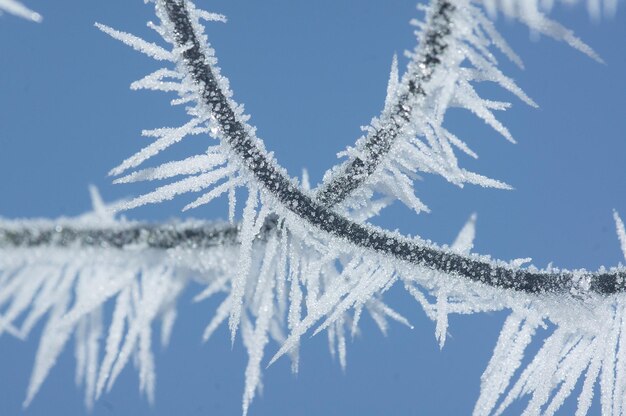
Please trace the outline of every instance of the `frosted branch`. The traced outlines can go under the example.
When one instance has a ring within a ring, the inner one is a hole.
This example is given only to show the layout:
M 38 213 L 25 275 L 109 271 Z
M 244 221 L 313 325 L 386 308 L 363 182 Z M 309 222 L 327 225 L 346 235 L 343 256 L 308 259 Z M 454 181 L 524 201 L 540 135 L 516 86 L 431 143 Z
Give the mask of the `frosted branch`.
M 371 130 L 363 143 L 353 157 L 341 166 L 333 169 L 341 172 L 331 176 L 321 186 L 316 196 L 319 203 L 330 207 L 343 201 L 365 181 L 368 177 L 374 173 L 390 150 L 395 139 L 400 135 L 403 128 L 410 120 L 414 99 L 419 96 L 424 97 L 426 93 L 423 84 L 431 79 L 436 67 L 442 63 L 441 55 L 449 47 L 445 39 L 451 32 L 451 14 L 455 8 L 448 0 L 436 2 L 434 13 L 428 19 L 426 25 L 427 29 L 419 46 L 421 48 L 415 68 L 419 69 L 418 73 L 409 70 L 403 78 L 403 86 L 397 86 L 388 92 L 388 96 L 398 90 L 406 90 L 397 98 L 395 103 L 390 103 L 387 123 L 383 124 L 380 128 Z
M 371 227 L 355 223 L 325 207 L 300 190 L 270 158 L 249 133 L 249 129 L 237 116 L 223 91 L 202 51 L 201 43 L 196 35 L 183 0 L 164 0 L 163 4 L 167 15 L 174 27 L 175 42 L 183 50 L 182 55 L 190 74 L 200 90 L 205 105 L 210 109 L 232 151 L 239 157 L 242 165 L 281 205 L 316 228 L 360 247 L 395 257 L 396 259 L 449 274 L 463 277 L 472 281 L 503 289 L 510 289 L 531 293 L 554 292 L 579 292 L 587 290 L 602 294 L 616 293 L 626 289 L 626 270 L 618 269 L 607 272 L 559 272 L 533 271 L 502 266 L 495 262 L 464 256 Z

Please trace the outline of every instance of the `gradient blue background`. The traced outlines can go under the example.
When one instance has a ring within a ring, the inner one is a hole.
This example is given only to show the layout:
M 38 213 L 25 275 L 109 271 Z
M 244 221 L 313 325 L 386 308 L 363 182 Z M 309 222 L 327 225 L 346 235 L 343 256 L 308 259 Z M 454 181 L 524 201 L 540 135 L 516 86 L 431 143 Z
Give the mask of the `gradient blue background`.
M 447 125 L 481 155 L 478 161 L 461 158 L 462 165 L 512 184 L 517 190 L 508 192 L 470 187 L 460 190 L 431 175 L 417 185 L 418 194 L 433 211 L 418 217 L 399 205 L 389 208 L 377 223 L 449 244 L 472 211 L 479 213 L 475 251 L 503 259 L 532 256 L 536 265 L 592 268 L 619 263 L 621 257 L 611 215 L 613 207 L 626 216 L 626 90 L 626 15 L 622 7 L 614 18 L 594 24 L 582 7 L 556 10 L 554 15 L 595 48 L 608 64 L 600 65 L 570 48 L 548 39 L 532 42 L 526 28 L 500 19 L 496 24 L 526 62 L 525 72 L 504 61 L 502 66 L 542 107 L 534 110 L 498 90 L 480 87 L 490 97 L 512 99 L 515 108 L 500 116 L 520 143 L 513 146 L 470 115 L 452 111 Z M 149 37 L 145 22 L 153 18 L 152 8 L 139 1 L 31 0 L 28 4 L 45 16 L 42 25 L 7 16 L 0 17 L 0 215 L 8 218 L 72 216 L 90 209 L 87 184 L 98 185 L 106 201 L 137 194 L 147 187 L 112 186 L 107 171 L 148 142 L 139 136 L 140 129 L 177 125 L 186 119 L 179 108 L 169 108 L 169 96 L 128 90 L 130 82 L 157 68 L 158 64 L 100 33 L 92 25 L 96 21 Z M 342 0 L 197 1 L 200 6 L 228 15 L 229 24 L 212 23 L 207 31 L 239 101 L 244 102 L 268 147 L 294 177 L 306 166 L 314 184 L 336 160 L 335 154 L 358 137 L 360 128 L 382 109 L 392 54 L 415 46 L 409 19 L 418 16 L 413 0 L 346 1 Z M 505 313 L 451 318 L 447 344 L 441 352 L 434 337 L 434 325 L 402 290 L 396 288 L 387 295 L 390 303 L 412 320 L 415 330 L 392 324 L 388 338 L 381 335 L 368 318 L 363 321 L 363 335 L 348 344 L 348 370 L 344 373 L 328 354 L 325 335 L 314 337 L 303 345 L 300 375 L 293 377 L 285 358 L 264 372 L 265 392 L 252 404 L 251 415 L 461 415 L 470 413 L 479 391 L 479 378 L 489 358 Z M 199 339 L 216 303 L 190 304 L 191 293 L 186 294 L 169 349 L 157 348 L 157 397 L 153 408 L 139 396 L 136 371 L 128 367 L 111 392 L 96 404 L 92 415 L 232 415 L 240 412 L 246 356 L 239 339 L 232 350 L 224 327 L 204 346 Z M 19 415 L 37 345 L 38 328 L 27 343 L 7 337 L 0 338 L 0 415 Z M 26 415 L 72 415 L 85 413 L 82 392 L 74 387 L 73 348 L 67 348 Z M 153 221 L 182 216 L 180 209 L 190 197 L 129 212 L 128 217 Z M 225 218 L 227 205 L 223 200 L 189 214 L 203 219 Z M 208 141 L 198 136 L 167 154 L 166 158 L 201 151 Z M 572 414 L 572 399 L 561 414 Z

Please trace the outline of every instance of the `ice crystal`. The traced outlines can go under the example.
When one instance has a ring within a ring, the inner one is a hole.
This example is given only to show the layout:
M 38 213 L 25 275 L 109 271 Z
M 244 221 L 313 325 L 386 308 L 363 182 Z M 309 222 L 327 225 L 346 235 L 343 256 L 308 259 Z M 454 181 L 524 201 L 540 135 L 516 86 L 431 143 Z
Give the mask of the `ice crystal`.
M 288 354 L 296 373 L 304 334 L 327 333 L 330 350 L 344 368 L 347 363 L 346 337 L 357 334 L 364 311 L 385 334 L 390 320 L 409 326 L 409 321 L 386 304 L 383 296 L 395 283 L 404 287 L 435 323 L 435 338 L 444 347 L 450 315 L 511 309 L 485 373 L 474 414 L 500 413 L 519 397 L 530 396 L 526 414 L 554 414 L 582 378 L 578 414 L 586 414 L 599 379 L 603 413 L 621 415 L 626 388 L 623 370 L 624 307 L 621 292 L 625 288 L 623 267 L 595 272 L 522 267 L 529 259 L 506 262 L 472 253 L 477 217 L 473 214 L 449 248 L 375 227 L 367 221 L 397 199 L 418 213 L 429 208 L 414 194 L 416 172 L 438 175 L 456 186 L 473 185 L 509 189 L 507 184 L 459 167 L 457 152 L 478 157 L 462 139 L 443 126 L 449 109 L 458 107 L 474 114 L 511 143 L 514 136 L 494 115 L 511 104 L 482 97 L 475 86 L 482 82 L 492 82 L 528 105 L 536 105 L 499 67 L 494 48 L 520 67 L 522 61 L 496 30 L 490 18 L 500 13 L 525 23 L 531 30 L 559 39 L 599 61 L 598 56 L 572 32 L 546 16 L 551 1 L 435 0 L 424 9 L 424 20 L 415 20 L 418 47 L 406 54 L 410 63 L 400 77 L 397 57 L 393 57 L 384 106 L 354 145 L 341 154 L 347 159 L 328 171 L 319 187 L 311 189 L 306 171 L 301 182 L 290 177 L 263 145 L 242 106 L 237 103 L 204 32 L 204 22 L 225 21 L 224 16 L 199 10 L 188 0 L 153 0 L 159 23 L 149 24 L 162 39 L 152 42 L 98 23 L 96 28 L 165 65 L 131 84 L 132 89 L 146 89 L 175 94 L 172 105 L 184 104 L 189 120 L 181 126 L 145 130 L 142 134 L 155 140 L 110 171 L 116 182 L 171 181 L 131 200 L 106 205 L 92 188 L 94 212 L 75 219 L 0 221 L 0 332 L 25 339 L 37 322 L 46 321 L 24 404 L 31 403 L 66 344 L 74 337 L 78 384 L 83 385 L 87 408 L 108 389 L 131 360 L 138 369 L 140 389 L 151 402 L 155 395 L 156 375 L 151 343 L 155 322 L 161 322 L 161 341 L 166 345 L 175 321 L 178 297 L 193 281 L 203 286 L 195 301 L 225 295 L 202 334 L 207 341 L 219 326 L 228 322 L 232 343 L 240 337 L 248 353 L 242 409 L 245 415 L 262 383 L 262 367 Z M 113 213 L 190 193 L 200 193 L 183 209 L 193 209 L 227 193 L 229 202 L 229 225 L 190 221 L 165 225 L 140 224 L 117 218 Z M 156 155 L 191 135 L 211 136 L 204 153 L 145 167 Z M 522 369 L 523 358 L 539 327 L 551 329 L 542 347 Z M 235 223 L 236 188 L 246 188 L 247 196 L 239 223 Z M 626 230 L 615 213 L 617 232 L 626 258 Z M 0 7 L 14 12 L 22 6 L 11 0 L 0 0 Z M 599 15 L 598 1 L 587 2 L 592 15 Z M 615 1 L 606 0 L 603 8 L 610 14 L 615 8 Z M 113 304 L 111 320 L 103 318 L 106 304 Z M 275 343 L 271 359 L 265 359 L 269 342 Z

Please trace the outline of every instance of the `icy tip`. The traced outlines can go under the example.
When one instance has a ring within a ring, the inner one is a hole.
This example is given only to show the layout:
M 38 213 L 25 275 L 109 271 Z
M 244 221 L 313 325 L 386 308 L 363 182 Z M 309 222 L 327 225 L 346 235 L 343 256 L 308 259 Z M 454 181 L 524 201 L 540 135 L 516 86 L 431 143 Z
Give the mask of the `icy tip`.
M 33 12 L 29 13 L 27 18 L 32 21 L 37 23 L 41 23 L 43 20 L 43 16 L 40 14 L 36 12 Z
M 14 0 L 0 0 L 0 16 L 3 11 L 25 19 L 35 22 L 40 23 L 43 19 L 42 15 L 28 8 L 19 2 Z

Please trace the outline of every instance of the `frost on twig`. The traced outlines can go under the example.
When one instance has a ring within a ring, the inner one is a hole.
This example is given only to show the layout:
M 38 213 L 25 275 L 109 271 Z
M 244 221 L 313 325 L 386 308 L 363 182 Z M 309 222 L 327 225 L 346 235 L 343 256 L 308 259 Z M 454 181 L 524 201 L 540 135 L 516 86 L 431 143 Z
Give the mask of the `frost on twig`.
M 153 43 L 98 23 L 97 28 L 165 65 L 132 84 L 131 89 L 149 89 L 176 94 L 172 105 L 183 104 L 190 119 L 183 125 L 143 131 L 155 140 L 112 170 L 116 182 L 159 181 L 156 190 L 109 207 L 119 211 L 192 193 L 200 193 L 184 209 L 191 209 L 228 194 L 230 225 L 219 226 L 196 222 L 154 226 L 116 220 L 95 196 L 97 222 L 91 217 L 57 222 L 2 222 L 0 232 L 0 331 L 24 338 L 36 322 L 48 316 L 25 403 L 31 401 L 69 338 L 76 337 L 77 381 L 84 384 L 87 406 L 109 388 L 133 355 L 137 357 L 141 391 L 152 401 L 156 381 L 150 341 L 155 321 L 162 321 L 162 341 L 167 342 L 175 318 L 178 295 L 193 281 L 205 286 L 196 297 L 197 302 L 222 293 L 224 297 L 202 336 L 206 340 L 227 320 L 233 341 L 240 335 L 249 355 L 241 410 L 245 415 L 260 386 L 265 353 L 272 340 L 278 346 L 269 364 L 287 354 L 298 372 L 299 347 L 305 334 L 326 331 L 331 351 L 345 367 L 347 336 L 356 334 L 363 312 L 369 313 L 384 334 L 391 320 L 410 326 L 409 321 L 386 304 L 384 293 L 399 282 L 435 323 L 435 335 L 441 347 L 446 341 L 449 315 L 511 309 L 484 376 L 475 414 L 499 412 L 520 396 L 531 395 L 529 414 L 550 413 L 559 408 L 579 378 L 584 377 L 578 412 L 585 413 L 599 377 L 604 410 L 621 413 L 622 376 L 615 366 L 621 362 L 622 295 L 626 273 L 622 266 L 596 272 L 522 267 L 527 260 L 501 261 L 472 253 L 476 216 L 472 216 L 451 247 L 441 246 L 374 227 L 366 222 L 396 199 L 418 212 L 428 209 L 414 194 L 415 172 L 435 174 L 456 185 L 473 184 L 507 189 L 508 185 L 459 167 L 456 152 L 477 156 L 462 139 L 442 126 L 449 108 L 459 107 L 473 113 L 512 143 L 513 136 L 494 114 L 510 106 L 478 95 L 476 83 L 493 82 L 531 106 L 536 104 L 508 77 L 501 72 L 492 50 L 497 49 L 520 67 L 521 61 L 486 17 L 498 10 L 527 24 L 530 29 L 561 40 L 597 59 L 592 50 L 566 29 L 546 17 L 536 1 L 435 0 L 425 9 L 425 21 L 416 21 L 418 45 L 410 54 L 408 68 L 401 77 L 394 57 L 383 112 L 372 121 L 356 144 L 344 153 L 348 160 L 329 170 L 321 185 L 313 190 L 289 176 L 268 151 L 233 94 L 203 31 L 205 21 L 224 21 L 223 16 L 201 11 L 189 0 L 155 0 L 158 22 L 150 25 L 161 39 Z M 142 166 L 156 155 L 192 134 L 208 140 L 204 153 L 150 167 Z M 540 327 L 554 328 L 543 347 L 516 379 L 526 349 Z M 236 189 L 247 189 L 241 222 L 235 226 Z M 103 328 L 102 307 L 107 302 L 115 303 L 109 328 Z M 620 240 L 626 235 L 616 218 Z
M 68 342 L 73 338 L 76 344 L 77 382 L 85 389 L 85 400 L 88 407 L 105 391 L 110 389 L 132 355 L 137 357 L 141 391 L 153 401 L 156 377 L 151 342 L 156 323 L 160 322 L 162 343 L 167 344 L 176 317 L 177 303 L 180 293 L 192 284 L 202 288 L 194 301 L 200 301 L 219 294 L 226 295 L 202 336 L 206 341 L 220 324 L 227 320 L 233 305 L 234 285 L 243 275 L 247 289 L 242 296 L 247 308 L 241 319 L 243 341 L 249 350 L 250 360 L 246 374 L 245 404 L 251 401 L 260 382 L 263 351 L 270 338 L 281 345 L 286 337 L 286 328 L 299 323 L 303 290 L 322 291 L 341 275 L 331 258 L 321 264 L 317 257 L 308 255 L 300 240 L 291 238 L 281 227 L 265 227 L 265 238 L 254 240 L 248 250 L 249 262 L 260 270 L 258 276 L 237 273 L 239 251 L 239 226 L 215 225 L 192 221 L 157 226 L 114 219 L 93 189 L 94 212 L 74 219 L 1 221 L 0 229 L 0 334 L 5 333 L 25 339 L 39 321 L 45 323 L 25 403 L 30 403 Z M 388 319 L 408 322 L 377 298 L 369 300 L 365 307 L 384 331 Z M 109 321 L 103 312 L 108 303 L 114 307 L 108 328 L 103 323 Z M 340 338 L 345 339 L 347 324 L 333 327 Z M 337 348 L 345 366 L 345 346 Z M 345 322 L 353 322 L 352 331 L 357 323 L 346 314 Z M 296 371 L 298 354 L 291 353 Z
M 626 375 L 624 371 L 626 363 L 626 328 L 625 323 L 626 315 L 623 294 L 597 298 L 582 304 L 571 299 L 553 298 L 533 300 L 516 308 L 506 320 L 489 364 L 482 377 L 481 393 L 474 410 L 475 415 L 501 414 L 516 399 L 531 396 L 525 411 L 529 414 L 553 415 L 573 392 L 581 379 L 583 388 L 578 394 L 578 404 L 577 415 L 585 415 L 589 411 L 594 394 L 595 385 L 599 383 L 602 413 L 608 415 L 619 415 L 625 413 Z M 543 340 L 543 345 L 528 364 L 522 365 L 526 349 L 540 327 L 550 330 Z M 623 223 L 618 214 L 614 213 L 617 231 L 625 260 L 626 254 L 623 244 L 626 234 Z
M 0 334 L 9 333 L 19 338 L 26 338 L 38 322 L 46 321 L 37 355 L 25 403 L 30 403 L 67 343 L 74 337 L 76 345 L 77 372 L 76 381 L 85 388 L 85 403 L 89 408 L 105 387 L 110 389 L 115 379 L 132 354 L 137 354 L 141 389 L 151 401 L 154 394 L 155 378 L 151 341 L 154 320 L 162 320 L 163 343 L 167 342 L 175 314 L 177 299 L 193 272 L 178 266 L 175 253 L 163 257 L 162 250 L 136 240 L 133 245 L 109 237 L 126 229 L 137 230 L 139 225 L 115 220 L 100 202 L 99 197 L 93 190 L 94 212 L 75 219 L 63 219 L 53 222 L 44 220 L 0 221 Z M 103 307 L 108 302 L 116 303 L 110 328 L 103 328 Z M 219 274 L 222 267 L 226 267 L 225 259 L 208 265 L 208 258 L 195 263 L 207 265 L 205 277 L 213 273 Z M 160 236 L 171 235 L 170 231 L 176 229 L 184 230 L 189 225 L 181 224 L 164 229 Z M 218 245 L 217 252 L 232 249 L 232 245 Z M 201 258 L 203 250 L 199 248 L 194 251 Z M 105 349 L 100 344 L 103 339 L 107 339 Z

